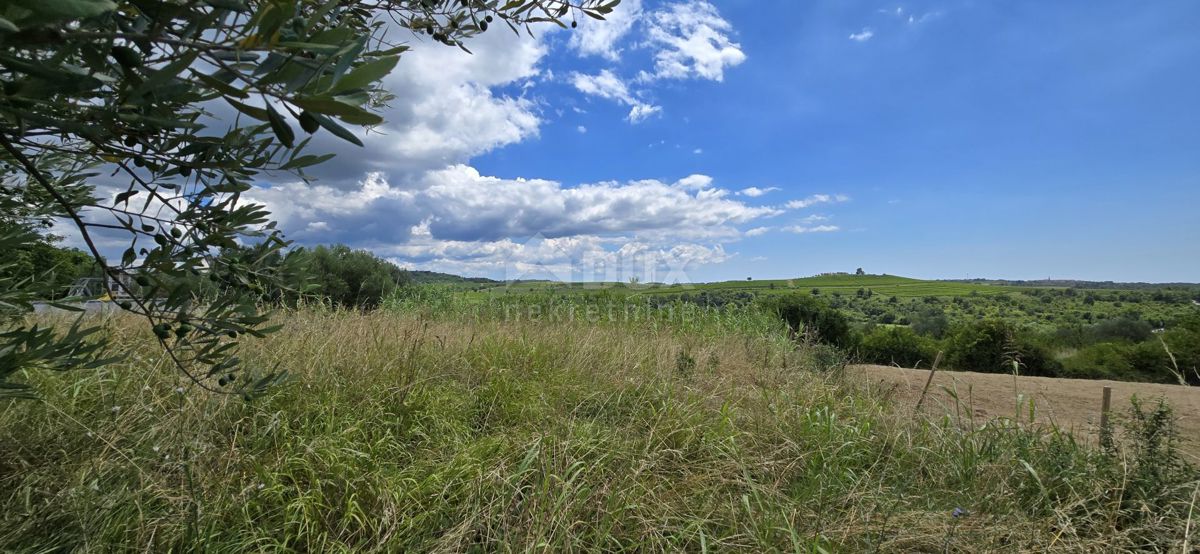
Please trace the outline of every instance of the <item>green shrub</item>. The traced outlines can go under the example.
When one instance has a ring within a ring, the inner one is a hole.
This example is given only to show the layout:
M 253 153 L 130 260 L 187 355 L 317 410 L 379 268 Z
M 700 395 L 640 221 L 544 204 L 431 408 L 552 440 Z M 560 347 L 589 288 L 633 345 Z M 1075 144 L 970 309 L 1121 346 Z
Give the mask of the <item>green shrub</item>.
M 1140 319 L 1124 316 L 1117 318 L 1107 320 L 1092 326 L 1090 335 L 1093 341 L 1098 342 L 1121 340 L 1132 342 L 1141 342 L 1152 338 L 1151 325 L 1147 322 Z
M 950 325 L 947 317 L 941 310 L 925 310 L 916 314 L 911 317 L 911 324 L 913 331 L 919 334 L 939 339 L 943 338 L 949 329 Z
M 1012 326 L 1003 321 L 988 320 L 959 326 L 954 330 L 948 339 L 947 350 L 947 362 L 956 369 L 994 372 L 1005 371 L 1003 367 L 1012 335 Z
M 1150 532 L 1146 524 L 1161 515 L 1188 505 L 1190 526 L 1190 511 L 1195 502 L 1194 495 L 1190 503 L 1181 501 L 1178 495 L 1181 491 L 1195 490 L 1197 468 L 1180 455 L 1178 425 L 1173 409 L 1161 398 L 1147 406 L 1145 401 L 1135 396 L 1131 400 L 1131 406 L 1126 417 L 1119 421 L 1119 436 L 1115 437 L 1111 430 L 1105 430 L 1107 437 L 1101 444 L 1102 450 L 1111 459 L 1124 461 L 1119 478 L 1126 482 L 1119 500 L 1121 510 L 1115 523 L 1119 526 L 1133 529 L 1132 538 L 1161 552 L 1169 542 L 1163 540 L 1161 534 Z
M 1012 371 L 1011 362 L 1016 359 L 1021 365 L 1021 373 L 1027 375 L 1053 376 L 1060 372 L 1061 365 L 1055 361 L 1046 347 L 1037 343 L 1024 331 L 1012 324 L 1001 320 L 982 320 L 957 327 L 947 340 L 947 361 L 949 366 L 961 370 L 1008 373 Z
M 768 299 L 763 301 L 767 308 L 784 320 L 794 333 L 811 333 L 818 341 L 844 348 L 850 347 L 853 343 L 853 336 L 847 319 L 841 312 L 820 300 L 802 294 L 790 294 Z
M 921 363 L 930 364 L 937 351 L 932 341 L 919 335 L 908 327 L 889 327 L 877 326 L 866 333 L 859 344 L 859 354 L 863 361 L 882 364 L 897 364 L 904 367 L 916 367 Z
M 314 286 L 310 292 L 340 307 L 375 308 L 389 295 L 398 288 L 408 283 L 409 279 L 406 271 L 387 261 L 365 250 L 354 250 L 345 245 L 321 246 L 308 250 L 301 248 L 291 254 L 302 257 L 301 263 L 308 268 L 307 274 Z
M 1192 368 L 1196 367 L 1199 336 L 1195 336 L 1183 328 L 1165 334 L 1162 342 L 1154 339 L 1134 344 L 1122 341 L 1096 343 L 1080 349 L 1062 362 L 1064 376 L 1075 378 L 1098 378 L 1176 384 L 1180 383 L 1181 377 L 1193 384 L 1196 380 L 1196 373 Z
M 64 297 L 75 280 L 84 277 L 98 277 L 100 273 L 91 256 L 80 249 L 58 246 L 59 237 L 50 236 L 19 245 L 5 253 L 4 264 L 0 265 L 0 279 L 7 279 L 13 282 L 28 282 L 32 291 L 41 299 L 54 300 Z
M 1062 362 L 1063 367 L 1062 376 L 1073 378 L 1106 379 L 1117 379 L 1124 378 L 1133 372 L 1133 367 L 1130 361 L 1130 349 L 1128 345 L 1113 343 L 1100 343 L 1083 348 Z
M 1177 367 L 1179 374 L 1189 383 L 1195 385 L 1200 384 L 1200 323 L 1196 323 L 1195 326 L 1181 326 L 1167 331 L 1161 335 L 1162 343 L 1151 341 L 1147 343 L 1160 347 L 1165 343 L 1174 359 L 1171 367 L 1173 371 Z
M 1129 376 L 1115 376 L 1119 379 L 1134 379 L 1143 381 L 1175 384 L 1179 382 L 1174 372 L 1174 368 L 1169 354 L 1160 341 L 1152 339 L 1151 340 L 1127 347 L 1127 357 L 1133 373 Z

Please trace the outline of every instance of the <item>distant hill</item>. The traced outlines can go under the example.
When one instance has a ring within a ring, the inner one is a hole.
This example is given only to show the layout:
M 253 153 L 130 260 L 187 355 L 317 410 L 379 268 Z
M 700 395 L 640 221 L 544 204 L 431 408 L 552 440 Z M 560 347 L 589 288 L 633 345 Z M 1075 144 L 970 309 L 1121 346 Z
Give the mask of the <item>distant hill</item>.
M 660 283 L 642 283 L 630 286 L 625 283 L 588 283 L 530 279 L 506 282 L 482 277 L 464 277 L 448 273 L 409 270 L 409 274 L 415 284 L 428 284 L 514 286 L 526 287 L 530 290 L 580 290 L 612 287 L 631 288 L 645 293 L 708 290 L 782 292 L 789 290 L 823 289 L 829 292 L 854 293 L 860 288 L 869 288 L 878 293 L 901 296 L 956 296 L 970 294 L 994 294 L 1028 288 L 1067 288 L 1109 290 L 1148 290 L 1174 288 L 1192 289 L 1200 286 L 1194 283 L 1127 283 L 1123 282 L 1045 279 L 1041 280 L 966 279 L 924 280 L 885 274 L 869 274 L 829 273 L 791 279 L 743 280 L 669 285 Z
M 1181 282 L 1163 283 L 1095 281 L 1059 279 L 1024 280 L 976 279 L 950 279 L 942 281 L 958 283 L 980 284 L 1021 287 L 1050 288 L 1108 289 L 1121 290 L 1156 289 L 1160 288 L 1181 287 L 1188 288 L 1200 286 L 1200 283 L 1185 283 Z
M 409 270 L 408 273 L 414 284 L 462 284 L 466 283 L 487 284 L 499 284 L 500 282 L 495 280 L 481 277 L 465 277 L 452 274 L 432 271 L 413 270 Z
M 857 294 L 858 289 L 870 289 L 875 294 L 903 297 L 948 296 L 959 296 L 971 294 L 996 294 L 1012 290 L 1005 287 L 979 283 L 965 283 L 923 280 L 886 274 L 867 274 L 827 273 L 814 276 L 788 279 L 729 281 L 689 285 L 684 288 L 704 290 L 753 291 L 771 293 L 783 293 L 789 291 L 801 291 L 808 292 L 815 289 L 822 294 Z
M 711 293 L 739 293 L 784 294 L 790 292 L 812 293 L 835 296 L 867 293 L 903 297 L 989 295 L 1020 290 L 1011 287 L 943 281 L 930 281 L 890 275 L 865 274 L 861 275 L 836 273 L 790 279 L 746 280 L 680 284 L 599 282 L 585 283 L 577 282 L 569 283 L 550 281 L 528 281 L 497 283 L 490 291 L 497 294 L 518 294 L 542 292 L 565 293 L 569 292 L 588 293 L 604 289 L 616 288 L 643 295 L 661 295 Z

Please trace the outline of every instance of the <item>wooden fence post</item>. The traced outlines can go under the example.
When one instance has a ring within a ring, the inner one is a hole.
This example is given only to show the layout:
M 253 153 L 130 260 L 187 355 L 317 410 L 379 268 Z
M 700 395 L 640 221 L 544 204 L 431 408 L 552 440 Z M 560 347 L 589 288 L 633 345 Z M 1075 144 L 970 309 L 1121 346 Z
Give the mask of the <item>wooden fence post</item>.
M 1100 420 L 1100 427 L 1103 433 L 1108 428 L 1109 420 L 1108 422 L 1111 402 L 1112 388 L 1109 386 L 1103 386 L 1102 401 Z
M 928 378 L 917 403 L 914 409 L 914 413 L 919 413 L 922 404 L 931 385 L 933 378 L 942 359 L 943 353 L 942 351 L 938 351 L 936 355 L 929 374 Z

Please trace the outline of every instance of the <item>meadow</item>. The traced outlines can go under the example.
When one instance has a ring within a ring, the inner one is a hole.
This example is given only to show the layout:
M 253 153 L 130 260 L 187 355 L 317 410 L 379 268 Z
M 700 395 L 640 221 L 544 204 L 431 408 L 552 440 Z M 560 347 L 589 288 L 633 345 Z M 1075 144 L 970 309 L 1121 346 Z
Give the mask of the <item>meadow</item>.
M 505 281 L 403 269 L 400 264 L 534 275 L 568 267 L 574 272 L 725 271 L 754 254 L 804 267 L 825 252 L 876 260 L 881 249 L 938 248 L 926 272 L 949 271 L 937 258 L 972 248 L 1013 272 L 1071 249 L 1072 271 L 1179 276 L 1190 267 L 1194 174 L 1195 11 L 1179 1 L 1135 11 L 1128 6 L 939 6 L 683 1 L 558 0 L 270 1 L 3 0 L 0 16 L 0 554 L 83 552 L 223 553 L 592 552 L 1200 552 L 1200 425 L 1200 285 L 928 280 L 855 272 L 786 279 L 688 283 Z M 1078 389 L 1070 420 L 1054 415 L 1067 395 L 1044 392 L 1068 377 Z M 1083 378 L 1125 379 L 1111 408 L 1113 389 Z M 1100 414 L 1085 394 L 1103 390 Z
M 824 289 L 827 294 L 835 293 L 853 295 L 859 288 L 870 287 L 875 293 L 906 298 L 932 296 L 964 296 L 970 294 L 995 294 L 1018 291 L 1020 287 L 940 281 L 930 281 L 890 275 L 865 275 L 832 274 L 826 275 L 789 279 L 731 281 L 678 284 L 605 282 L 567 283 L 552 281 L 521 281 L 505 283 L 494 283 L 489 286 L 476 286 L 477 290 L 491 295 L 516 294 L 531 292 L 581 292 L 609 288 L 622 288 L 639 295 L 677 294 L 709 292 L 750 292 L 772 294 L 809 290 L 813 288 Z
M 245 364 L 286 369 L 291 377 L 254 401 L 199 391 L 167 365 L 147 329 L 124 316 L 106 319 L 104 332 L 126 359 L 97 371 L 61 373 L 30 371 L 22 375 L 43 397 L 38 401 L 5 401 L 0 413 L 0 551 L 394 552 L 399 551 L 928 551 L 1187 551 L 1196 544 L 1193 516 L 1200 477 L 1176 451 L 1169 406 L 1116 406 L 1110 440 L 1100 447 L 1045 425 L 1035 406 L 1016 401 L 1012 416 L 973 422 L 965 405 L 934 416 L 915 414 L 884 391 L 847 376 L 845 354 L 829 346 L 792 339 L 782 322 L 752 310 L 733 315 L 703 310 L 650 318 L 578 313 L 553 319 L 462 302 L 458 294 L 393 300 L 374 312 L 307 307 L 276 313 L 285 329 L 244 345 Z
M 891 310 L 894 320 L 934 305 L 954 318 L 1004 317 L 1042 325 L 1052 325 L 1056 322 L 1087 323 L 1132 312 L 1157 322 L 1188 313 L 1200 304 L 1200 284 L 1151 285 L 1129 284 L 1123 289 L 1120 284 L 1084 283 L 1079 287 L 1056 286 L 1022 286 L 973 282 L 924 280 L 890 275 L 830 274 L 790 279 L 732 281 L 678 284 L 649 283 L 536 281 L 484 282 L 433 280 L 427 282 L 452 287 L 476 299 L 528 294 L 586 295 L 616 290 L 630 296 L 659 297 L 731 296 L 740 293 L 768 296 L 807 292 L 825 298 L 858 322 L 891 323 L 895 321 L 880 321 L 884 310 Z
M 947 355 L 943 368 L 987 372 L 1010 372 L 1012 359 L 1019 358 L 1023 373 L 1043 376 L 1152 382 L 1200 384 L 1200 286 L 1185 284 L 1156 285 L 1073 282 L 1052 282 L 1072 286 L 1038 286 L 981 282 L 931 281 L 888 275 L 829 274 L 788 280 L 739 281 L 670 285 L 655 283 L 565 283 L 549 281 L 461 282 L 443 285 L 442 292 L 484 310 L 500 305 L 629 305 L 674 310 L 697 307 L 723 313 L 739 313 L 785 300 L 791 303 L 811 297 L 822 311 L 831 310 L 847 323 L 834 342 L 859 362 L 928 368 L 939 351 Z

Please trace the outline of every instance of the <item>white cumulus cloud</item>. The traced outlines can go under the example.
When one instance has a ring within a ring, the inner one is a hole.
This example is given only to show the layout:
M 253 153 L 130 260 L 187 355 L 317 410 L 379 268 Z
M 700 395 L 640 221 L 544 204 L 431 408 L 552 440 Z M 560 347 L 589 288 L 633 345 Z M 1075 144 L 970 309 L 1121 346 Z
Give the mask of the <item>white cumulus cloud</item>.
M 571 76 L 571 83 L 576 89 L 585 94 L 616 101 L 631 107 L 627 120 L 635 123 L 661 111 L 661 107 L 650 104 L 639 99 L 632 94 L 624 81 L 609 69 L 603 69 L 598 74 L 592 75 L 575 72 Z
M 628 121 L 635 123 L 662 112 L 662 107 L 644 99 L 648 88 L 657 81 L 667 79 L 698 79 L 722 81 L 727 68 L 740 64 L 747 58 L 739 43 L 733 42 L 734 27 L 718 13 L 716 6 L 704 0 L 685 0 L 666 4 L 652 11 L 644 11 L 640 0 L 632 0 L 619 5 L 603 22 L 585 22 L 567 42 L 578 54 L 602 56 L 611 64 L 595 74 L 573 73 L 569 80 L 574 87 L 585 94 L 615 101 L 629 107 Z M 629 64 L 628 57 L 622 57 L 624 49 L 649 51 L 653 66 L 633 72 L 631 68 L 619 68 L 624 75 L 636 74 L 636 78 L 620 77 L 618 66 Z M 629 83 L 640 86 L 640 90 L 633 90 Z M 638 41 L 628 36 L 642 37 Z
M 840 230 L 839 227 L 832 225 L 827 225 L 809 226 L 797 225 L 795 226 L 787 226 L 782 228 L 784 231 L 801 234 L 808 233 L 819 233 L 834 232 Z
M 542 83 L 565 81 L 582 93 L 628 107 L 627 120 L 636 123 L 663 111 L 650 100 L 649 89 L 662 79 L 723 80 L 726 70 L 746 60 L 729 24 L 710 3 L 700 0 L 677 1 L 646 14 L 638 0 L 627 0 L 609 18 L 613 26 L 584 24 L 568 41 L 573 51 L 606 59 L 615 67 L 553 77 L 542 66 L 547 50 L 544 36 L 485 33 L 471 42 L 473 55 L 416 37 L 404 38 L 412 47 L 383 85 L 399 97 L 383 114 L 387 122 L 363 137 L 366 148 L 351 147 L 321 131 L 314 139 L 313 150 L 336 151 L 339 156 L 311 171 L 319 179 L 315 185 L 296 182 L 264 183 L 245 194 L 246 199 L 266 204 L 287 234 L 301 244 L 340 243 L 370 250 L 409 267 L 498 276 L 580 270 L 629 272 L 665 282 L 689 280 L 678 272 L 702 264 L 723 263 L 737 254 L 725 251 L 728 244 L 770 231 L 763 221 L 803 204 L 845 201 L 841 196 L 818 195 L 782 206 L 752 206 L 743 201 L 776 190 L 772 187 L 723 188 L 707 175 L 693 174 L 674 180 L 649 179 L 572 184 L 537 178 L 506 178 L 483 175 L 468 163 L 473 157 L 538 136 L 547 101 L 536 96 Z M 651 67 L 640 79 L 626 80 L 619 75 L 634 75 L 637 68 L 614 69 L 628 48 L 648 51 Z
M 781 190 L 777 187 L 768 187 L 764 188 L 754 187 L 750 187 L 740 190 L 737 194 L 750 197 L 759 197 L 771 192 Z
M 740 45 L 729 38 L 733 31 L 732 25 L 719 14 L 715 6 L 705 0 L 689 0 L 668 5 L 650 15 L 646 42 L 654 51 L 654 71 L 641 73 L 641 80 L 699 78 L 717 81 L 723 81 L 725 69 L 743 63 L 746 57 Z
M 600 56 L 611 61 L 617 61 L 622 51 L 619 44 L 643 15 L 641 0 L 625 0 L 601 22 L 587 17 L 580 19 L 578 28 L 573 30 L 568 45 L 582 54 Z
M 833 203 L 841 203 L 849 200 L 848 196 L 841 194 L 829 195 L 831 194 L 815 194 L 806 198 L 798 200 L 793 200 L 786 203 L 785 207 L 789 209 L 801 209 L 820 204 Z
M 853 41 L 860 42 L 865 42 L 871 39 L 874 35 L 874 31 L 868 27 L 864 27 L 861 31 L 854 33 L 850 34 L 848 38 Z
M 485 33 L 471 40 L 472 54 L 414 36 L 406 30 L 395 30 L 396 40 L 405 41 L 411 46 L 391 74 L 384 79 L 383 86 L 399 97 L 381 112 L 386 122 L 369 133 L 353 128 L 366 145 L 360 149 L 323 131 L 315 133 L 310 151 L 337 152 L 336 158 L 309 170 L 311 174 L 324 181 L 352 185 L 368 171 L 383 171 L 394 177 L 411 175 L 465 161 L 503 146 L 518 143 L 538 135 L 542 121 L 536 99 L 498 92 L 497 87 L 530 82 L 541 74 L 540 64 L 547 52 L 542 39 L 505 32 Z
M 497 274 L 497 270 L 511 271 L 515 264 L 556 264 L 561 250 L 574 252 L 571 264 L 604 263 L 646 265 L 674 270 L 703 263 L 718 263 L 728 258 L 723 245 L 741 237 L 737 227 L 784 213 L 780 208 L 751 206 L 732 199 L 729 190 L 713 186 L 712 177 L 695 173 L 672 182 L 649 179 L 621 182 L 609 181 L 568 187 L 545 179 L 506 179 L 482 175 L 474 167 L 459 164 L 425 173 L 419 180 L 394 187 L 382 173 L 372 173 L 351 189 L 288 183 L 254 190 L 248 196 L 272 209 L 285 232 L 302 243 L 339 242 L 367 248 L 415 267 Z M 526 244 L 542 240 L 536 248 Z

